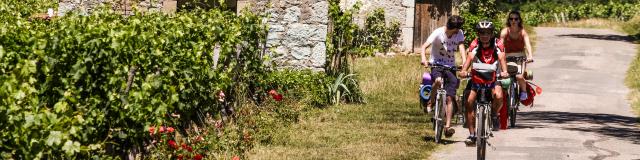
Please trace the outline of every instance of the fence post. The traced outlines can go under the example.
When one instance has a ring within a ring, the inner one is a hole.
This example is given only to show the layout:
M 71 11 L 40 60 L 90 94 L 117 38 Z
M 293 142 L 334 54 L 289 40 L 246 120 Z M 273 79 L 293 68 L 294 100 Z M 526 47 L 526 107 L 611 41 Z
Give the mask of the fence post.
M 566 23 L 566 19 L 564 14 L 565 13 L 561 12 L 561 16 L 563 24 L 564 23 Z

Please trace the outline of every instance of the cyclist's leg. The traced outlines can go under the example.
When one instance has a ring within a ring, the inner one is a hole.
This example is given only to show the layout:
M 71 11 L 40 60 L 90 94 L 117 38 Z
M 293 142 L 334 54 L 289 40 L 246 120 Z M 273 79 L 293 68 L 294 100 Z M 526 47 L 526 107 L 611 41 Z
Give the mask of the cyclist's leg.
M 455 97 L 458 84 L 458 80 L 454 72 L 450 71 L 445 71 L 443 74 L 445 75 L 442 77 L 448 79 L 444 82 L 446 82 L 444 86 L 447 93 L 447 99 L 446 105 L 447 103 L 446 114 L 446 119 L 445 128 L 449 128 L 450 126 L 451 119 L 453 114 L 453 103 L 455 103 Z
M 502 87 L 499 83 L 501 82 L 495 82 L 497 83 L 493 89 L 492 90 L 494 96 L 491 115 L 493 126 L 492 130 L 494 131 L 498 131 L 500 127 L 499 124 L 499 119 L 498 119 L 501 108 L 503 107 L 504 99 Z
M 493 107 L 492 111 L 494 115 L 498 115 L 496 114 L 500 112 L 499 111 L 503 106 L 503 97 L 504 99 L 503 93 L 502 86 L 498 84 L 496 84 L 493 90 L 492 90 L 494 97 L 493 103 Z M 500 82 L 496 82 L 498 83 Z
M 522 67 L 522 73 L 518 73 L 516 76 L 516 79 L 519 86 L 520 96 L 522 97 L 517 97 L 522 100 L 522 99 L 526 99 L 527 95 L 528 96 L 526 92 L 526 83 L 525 79 L 526 71 L 526 65 L 523 65 L 523 62 L 519 62 L 521 63 L 518 63 L 519 67 Z
M 475 135 L 475 108 L 474 103 L 476 99 L 477 95 L 477 93 L 475 89 L 471 89 L 469 93 L 468 97 L 466 101 L 466 111 L 467 121 L 469 132 L 471 135 Z
M 443 83 L 441 77 L 443 77 L 442 70 L 438 68 L 432 68 L 431 73 L 430 72 L 432 79 L 434 79 L 431 92 L 430 93 L 430 97 L 429 101 L 426 106 L 427 106 L 427 110 L 429 110 L 429 112 L 432 108 L 432 106 L 435 102 L 437 91 L 440 87 L 440 84 Z
M 528 96 L 526 92 L 526 82 L 524 76 L 524 74 L 519 74 L 517 75 L 516 76 L 517 82 L 519 86 L 519 88 L 520 94 L 522 98 L 518 97 L 518 98 L 522 99 L 521 100 L 526 98 Z M 523 96 L 525 97 L 522 97 Z

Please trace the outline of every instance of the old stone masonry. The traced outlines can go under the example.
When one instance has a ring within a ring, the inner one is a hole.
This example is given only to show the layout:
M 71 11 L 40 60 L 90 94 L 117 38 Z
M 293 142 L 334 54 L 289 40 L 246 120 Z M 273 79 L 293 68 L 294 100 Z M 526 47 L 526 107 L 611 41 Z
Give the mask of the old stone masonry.
M 328 2 L 325 0 L 316 0 L 290 1 L 285 0 L 277 2 L 272 2 L 272 7 L 266 11 L 272 15 L 269 21 L 270 28 L 267 40 L 267 47 L 273 48 L 277 55 L 274 55 L 276 64 L 277 62 L 281 66 L 285 66 L 297 68 L 307 68 L 315 70 L 321 70 L 325 64 L 326 60 L 326 47 L 325 43 L 327 39 L 328 9 Z
M 238 11 L 247 8 L 255 12 L 269 13 L 270 17 L 267 22 L 270 28 L 267 38 L 267 47 L 273 51 L 271 56 L 273 61 L 281 68 L 312 69 L 318 71 L 322 71 L 326 62 L 326 44 L 329 19 L 328 14 L 329 0 L 227 0 L 227 6 L 230 6 Z M 407 51 L 411 49 L 413 41 L 413 21 L 415 0 L 360 0 L 363 5 L 360 12 L 356 17 L 355 21 L 362 25 L 367 14 L 377 8 L 385 8 L 385 18 L 389 21 L 395 20 L 401 23 L 402 33 L 398 43 L 400 50 Z M 102 3 L 115 3 L 121 5 L 115 5 L 114 9 L 123 14 L 131 14 L 131 6 L 134 5 L 139 9 L 146 11 L 150 11 L 175 12 L 183 0 L 65 0 L 60 0 L 59 5 L 59 13 L 62 15 L 70 10 L 77 9 L 85 13 L 91 12 L 91 9 Z M 341 0 L 341 5 L 343 9 L 353 5 L 358 0 Z

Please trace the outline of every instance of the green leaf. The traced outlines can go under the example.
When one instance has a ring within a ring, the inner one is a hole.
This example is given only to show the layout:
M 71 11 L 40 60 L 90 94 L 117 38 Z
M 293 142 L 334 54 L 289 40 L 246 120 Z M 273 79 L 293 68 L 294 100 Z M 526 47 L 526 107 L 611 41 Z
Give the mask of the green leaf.
M 49 146 L 55 147 L 61 143 L 62 133 L 59 131 L 50 131 L 50 133 L 48 137 L 47 136 L 46 144 Z
M 59 102 L 54 105 L 54 109 L 56 113 L 61 113 L 65 112 L 68 108 L 68 104 L 66 102 L 62 101 L 63 102 Z
M 73 155 L 75 153 L 80 151 L 80 144 L 81 143 L 70 140 L 67 140 L 63 146 L 62 149 L 67 155 Z

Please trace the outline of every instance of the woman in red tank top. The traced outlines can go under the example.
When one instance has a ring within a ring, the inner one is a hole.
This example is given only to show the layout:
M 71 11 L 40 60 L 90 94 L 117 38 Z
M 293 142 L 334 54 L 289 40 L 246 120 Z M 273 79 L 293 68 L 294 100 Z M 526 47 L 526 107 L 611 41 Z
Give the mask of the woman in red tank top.
M 510 12 L 506 23 L 507 27 L 503 28 L 500 35 L 500 39 L 504 44 L 505 49 L 505 53 L 508 55 L 511 53 L 524 52 L 526 48 L 527 61 L 533 61 L 530 41 L 527 33 L 524 29 L 520 12 L 516 11 Z
M 511 11 L 508 15 L 507 20 L 506 27 L 502 29 L 500 36 L 501 41 L 504 43 L 505 51 L 507 57 L 514 56 L 526 56 L 526 63 L 533 62 L 532 51 L 530 41 L 528 35 L 523 26 L 520 12 L 516 11 Z M 521 100 L 526 99 L 528 96 L 526 92 L 526 82 L 523 74 L 526 75 L 526 73 L 515 75 L 521 92 L 519 97 Z M 523 70 L 526 71 L 526 66 Z

